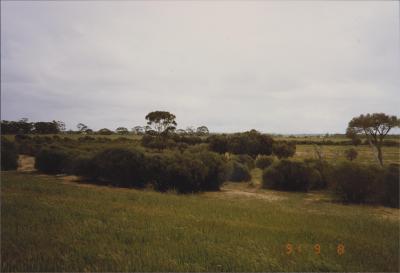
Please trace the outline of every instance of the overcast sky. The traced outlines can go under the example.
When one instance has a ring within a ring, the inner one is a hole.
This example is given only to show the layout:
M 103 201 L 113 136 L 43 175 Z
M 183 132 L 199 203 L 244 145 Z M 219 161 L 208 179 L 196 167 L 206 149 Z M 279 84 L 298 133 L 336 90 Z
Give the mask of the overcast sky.
M 399 2 L 343 1 L 280 2 L 274 1 L 162 2 L 118 1 L 7 2 L 1 1 L 1 119 L 14 120 L 26 117 L 33 121 L 64 120 L 69 128 L 76 128 L 77 122 L 83 122 L 93 129 L 107 128 L 114 129 L 119 126 L 132 127 L 145 124 L 144 116 L 152 110 L 168 110 L 177 116 L 178 127 L 207 125 L 211 131 L 223 132 L 242 131 L 254 128 L 263 132 L 276 133 L 325 133 L 344 132 L 349 119 L 362 113 L 381 112 L 399 116 L 400 106 Z

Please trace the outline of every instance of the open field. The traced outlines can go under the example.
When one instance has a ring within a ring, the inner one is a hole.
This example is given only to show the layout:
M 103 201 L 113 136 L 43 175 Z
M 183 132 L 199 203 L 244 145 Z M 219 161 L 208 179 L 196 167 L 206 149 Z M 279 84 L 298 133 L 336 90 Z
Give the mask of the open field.
M 329 162 L 336 162 L 342 160 L 346 160 L 344 151 L 352 147 L 358 151 L 358 157 L 353 161 L 359 163 L 367 163 L 378 164 L 374 156 L 371 148 L 367 145 L 361 145 L 356 147 L 352 146 L 338 145 L 321 145 L 321 150 L 325 159 Z M 384 163 L 386 164 L 395 163 L 400 164 L 400 149 L 397 147 L 382 147 L 384 158 Z M 296 152 L 294 158 L 301 159 L 312 158 L 316 158 L 315 150 L 314 145 L 296 145 Z
M 261 172 L 256 169 L 253 173 L 253 181 L 249 183 L 226 183 L 222 191 L 193 195 L 163 194 L 148 190 L 118 189 L 114 188 L 79 184 L 62 177 L 13 172 L 2 172 L 1 239 L 2 271 L 252 271 L 399 271 L 399 209 L 356 205 L 344 205 L 331 201 L 329 194 L 320 192 L 304 193 L 288 193 L 257 189 Z M 286 243 L 293 243 L 294 249 L 291 254 L 286 254 Z M 344 255 L 338 255 L 337 249 L 338 243 L 345 246 Z M 313 248 L 318 243 L 322 249 L 318 256 Z

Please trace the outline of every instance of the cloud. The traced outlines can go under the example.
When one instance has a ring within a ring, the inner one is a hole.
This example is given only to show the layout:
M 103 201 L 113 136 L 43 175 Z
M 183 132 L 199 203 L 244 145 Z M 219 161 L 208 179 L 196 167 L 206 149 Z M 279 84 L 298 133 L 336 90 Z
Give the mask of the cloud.
M 239 131 L 255 128 L 264 132 L 307 133 L 344 132 L 347 123 L 353 116 L 369 112 L 383 112 L 399 115 L 400 100 L 398 94 L 400 83 L 399 27 L 398 2 L 214 2 L 21 2 L 1 2 L 1 59 L 2 119 L 16 119 L 27 117 L 33 120 L 64 120 L 69 128 L 81 121 L 96 129 L 107 127 L 113 129 L 120 126 L 132 127 L 144 123 L 144 116 L 151 110 L 168 110 L 176 114 L 179 127 L 206 125 L 213 131 Z

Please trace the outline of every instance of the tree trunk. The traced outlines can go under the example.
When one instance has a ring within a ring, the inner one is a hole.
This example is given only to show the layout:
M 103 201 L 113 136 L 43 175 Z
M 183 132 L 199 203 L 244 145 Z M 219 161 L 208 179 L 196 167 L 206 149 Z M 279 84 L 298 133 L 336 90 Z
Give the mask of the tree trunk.
M 367 138 L 370 146 L 372 150 L 375 157 L 375 158 L 380 165 L 383 166 L 382 159 L 382 155 L 380 147 L 379 148 L 375 145 L 373 145 L 369 136 L 367 134 Z
M 378 152 L 378 159 L 381 166 L 382 168 L 383 166 L 383 161 L 381 148 L 380 146 L 376 146 L 376 148 Z

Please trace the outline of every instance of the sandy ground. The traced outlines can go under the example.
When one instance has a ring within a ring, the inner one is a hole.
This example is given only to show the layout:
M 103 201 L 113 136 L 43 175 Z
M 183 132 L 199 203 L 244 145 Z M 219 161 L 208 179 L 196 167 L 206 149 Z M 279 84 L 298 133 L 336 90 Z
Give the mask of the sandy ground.
M 24 172 L 33 172 L 37 170 L 34 168 L 35 162 L 35 158 L 30 156 L 24 155 L 19 155 L 18 160 L 18 167 L 17 171 Z

